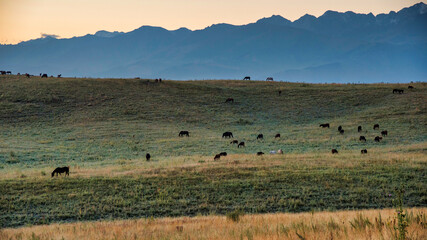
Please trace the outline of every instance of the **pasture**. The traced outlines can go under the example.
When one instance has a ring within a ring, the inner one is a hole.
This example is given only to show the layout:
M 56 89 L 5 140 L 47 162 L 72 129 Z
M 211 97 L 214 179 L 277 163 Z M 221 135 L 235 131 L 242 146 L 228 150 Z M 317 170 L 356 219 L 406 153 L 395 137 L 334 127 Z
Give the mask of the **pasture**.
M 0 78 L 0 226 L 5 227 L 90 220 L 189 216 L 226 214 L 237 209 L 247 213 L 264 213 L 376 208 L 391 208 L 392 204 L 389 194 L 393 194 L 394 188 L 403 185 L 406 190 L 404 201 L 407 207 L 426 207 L 427 198 L 427 122 L 427 83 L 413 83 L 414 89 L 407 89 L 407 84 L 314 84 L 244 81 L 163 81 L 159 83 L 142 79 L 109 79 L 29 78 L 7 75 Z M 70 165 L 70 177 L 50 177 L 54 168 Z M 239 148 L 229 142 L 236 139 L 245 142 L 245 147 Z M 389 133 L 379 142 L 373 141 L 384 129 Z M 214 155 L 227 151 L 227 156 L 214 161 Z M 231 131 L 235 138 L 221 138 L 225 131 Z M 405 89 L 404 94 L 392 94 L 394 88 Z M 178 137 L 179 131 L 189 131 L 189 137 Z M 284 155 L 268 153 L 282 148 Z M 345 131 L 341 135 L 336 128 L 341 125 Z M 330 123 L 330 128 L 318 127 L 323 123 Z M 367 138 L 366 142 L 358 141 L 361 134 Z M 360 124 L 364 128 L 360 134 L 356 129 Z M 150 153 L 152 159 L 146 162 L 146 153 Z M 331 148 L 337 149 L 339 154 L 331 154 Z M 368 154 L 361 154 L 360 149 L 368 149 Z M 374 130 L 373 125 L 379 123 L 380 129 Z M 262 156 L 255 156 L 260 151 L 267 153 Z M 233 98 L 234 102 L 226 102 L 226 98 Z M 257 139 L 258 134 L 263 134 L 263 139 Z M 274 138 L 278 132 L 282 137 Z

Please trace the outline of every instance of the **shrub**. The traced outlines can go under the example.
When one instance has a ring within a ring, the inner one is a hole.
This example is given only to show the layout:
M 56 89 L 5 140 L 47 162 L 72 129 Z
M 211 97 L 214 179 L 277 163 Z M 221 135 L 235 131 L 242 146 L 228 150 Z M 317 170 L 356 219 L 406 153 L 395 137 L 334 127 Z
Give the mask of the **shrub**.
M 233 210 L 235 211 L 229 212 L 226 214 L 227 219 L 228 219 L 234 222 L 239 222 L 241 216 L 245 215 L 244 214 L 242 211 L 238 210 Z

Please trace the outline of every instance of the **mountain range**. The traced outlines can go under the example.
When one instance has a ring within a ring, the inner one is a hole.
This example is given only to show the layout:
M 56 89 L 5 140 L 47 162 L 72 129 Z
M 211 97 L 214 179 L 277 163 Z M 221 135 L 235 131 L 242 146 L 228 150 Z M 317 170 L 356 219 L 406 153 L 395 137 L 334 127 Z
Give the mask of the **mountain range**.
M 177 79 L 241 79 L 246 76 L 262 80 L 269 77 L 282 81 L 325 82 L 350 83 L 427 81 L 427 5 L 422 2 L 401 10 L 379 15 L 329 11 L 318 17 L 306 15 L 293 22 L 276 15 L 245 25 L 215 24 L 204 29 L 194 31 L 184 28 L 170 31 L 160 27 L 144 26 L 127 33 L 102 31 L 93 34 L 67 39 L 57 39 L 49 36 L 12 45 L 0 45 L 0 69 L 32 74 L 47 73 L 51 75 L 61 74 L 72 77 L 131 77 Z

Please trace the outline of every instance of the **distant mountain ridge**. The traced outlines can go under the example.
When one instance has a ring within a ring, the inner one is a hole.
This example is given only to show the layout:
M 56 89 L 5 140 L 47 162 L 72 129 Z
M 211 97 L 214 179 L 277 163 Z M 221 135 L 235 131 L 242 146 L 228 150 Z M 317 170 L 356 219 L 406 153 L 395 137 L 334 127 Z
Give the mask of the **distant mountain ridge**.
M 22 73 L 27 72 L 35 74 L 46 72 L 53 75 L 88 77 L 131 77 L 181 79 L 240 79 L 249 74 L 254 79 L 264 79 L 269 76 L 283 81 L 330 82 L 403 82 L 427 80 L 427 5 L 422 2 L 401 10 L 379 15 L 329 11 L 317 18 L 307 14 L 293 22 L 277 15 L 261 19 L 254 23 L 238 26 L 227 24 L 216 24 L 201 30 L 194 31 L 184 28 L 171 31 L 158 27 L 144 26 L 127 33 L 102 31 L 93 34 L 67 39 L 57 39 L 49 37 L 32 40 L 15 45 L 0 45 L 0 68 Z

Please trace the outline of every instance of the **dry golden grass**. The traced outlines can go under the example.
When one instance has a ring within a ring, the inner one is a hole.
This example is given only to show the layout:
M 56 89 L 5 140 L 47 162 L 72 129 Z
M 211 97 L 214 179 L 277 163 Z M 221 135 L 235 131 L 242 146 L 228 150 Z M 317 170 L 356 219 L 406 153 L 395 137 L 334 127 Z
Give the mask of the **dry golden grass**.
M 152 219 L 126 220 L 94 222 L 81 222 L 69 224 L 57 224 L 0 230 L 0 239 L 87 239 L 213 239 L 319 239 L 395 239 L 395 210 L 391 209 L 383 210 L 371 210 L 303 213 L 293 214 L 286 213 L 255 215 L 246 215 L 240 218 L 240 222 L 234 222 L 223 216 L 206 216 Z M 408 239 L 427 239 L 427 231 L 425 219 L 427 208 L 413 208 L 408 210 L 409 225 L 407 235 Z M 363 226 L 355 227 L 355 220 L 361 216 L 364 219 L 368 219 L 369 223 Z M 422 216 L 421 220 L 416 218 Z

